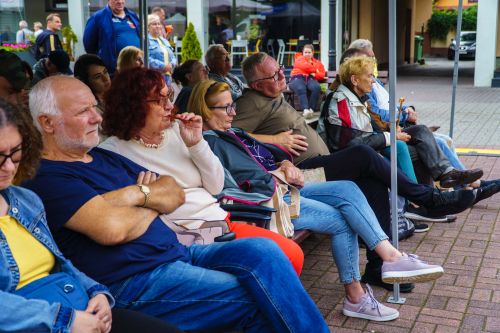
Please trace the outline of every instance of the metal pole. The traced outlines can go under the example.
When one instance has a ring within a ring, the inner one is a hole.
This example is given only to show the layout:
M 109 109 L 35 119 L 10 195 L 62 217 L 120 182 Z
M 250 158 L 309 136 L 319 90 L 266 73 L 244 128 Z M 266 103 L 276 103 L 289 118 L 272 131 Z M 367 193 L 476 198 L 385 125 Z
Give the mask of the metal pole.
M 141 41 L 140 45 L 144 55 L 144 59 L 143 59 L 145 68 L 146 67 L 148 67 L 148 42 L 147 19 L 148 14 L 147 9 L 147 0 L 140 0 L 139 3 L 140 18 L 141 30 L 140 28 L 141 34 Z
M 395 248 L 398 248 L 398 218 L 397 167 L 396 133 L 397 129 L 396 118 L 396 79 L 397 75 L 396 68 L 397 60 L 396 45 L 396 0 L 389 0 L 389 74 L 389 90 L 390 130 L 390 153 L 391 175 L 391 190 L 390 194 L 391 198 L 391 220 L 392 242 Z M 392 303 L 405 304 L 405 299 L 400 297 L 400 291 L 399 284 L 394 284 L 393 296 L 389 297 L 388 302 Z
M 330 19 L 329 23 L 330 27 L 329 32 L 329 48 L 328 55 L 329 59 L 328 64 L 328 70 L 336 70 L 336 38 L 337 32 L 336 27 L 338 18 L 336 15 L 336 10 L 337 0 L 329 0 L 329 7 Z M 325 34 L 326 32 L 321 31 Z
M 454 68 L 453 72 L 452 95 L 451 113 L 450 122 L 450 126 L 449 135 L 452 139 L 453 137 L 454 122 L 455 110 L 456 90 L 458 79 L 459 52 L 460 47 L 462 18 L 462 7 L 463 1 L 459 0 L 458 12 L 456 33 L 455 40 Z

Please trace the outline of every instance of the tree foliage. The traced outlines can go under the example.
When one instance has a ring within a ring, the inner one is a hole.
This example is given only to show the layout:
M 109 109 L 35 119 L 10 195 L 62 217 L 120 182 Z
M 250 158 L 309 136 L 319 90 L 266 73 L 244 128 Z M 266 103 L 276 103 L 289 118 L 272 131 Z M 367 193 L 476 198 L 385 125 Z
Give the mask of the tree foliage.
M 445 40 L 447 36 L 449 31 L 454 31 L 456 28 L 458 13 L 459 12 L 455 9 L 451 10 L 433 10 L 433 13 L 427 24 L 427 28 L 429 32 L 431 39 L 441 40 Z M 462 16 L 462 30 L 467 31 L 475 31 L 477 24 L 477 6 L 473 6 L 463 11 Z
M 194 29 L 194 25 L 190 22 L 187 28 L 184 36 L 182 40 L 182 47 L 181 52 L 182 58 L 182 62 L 189 60 L 200 60 L 202 56 L 202 52 L 200 44 Z

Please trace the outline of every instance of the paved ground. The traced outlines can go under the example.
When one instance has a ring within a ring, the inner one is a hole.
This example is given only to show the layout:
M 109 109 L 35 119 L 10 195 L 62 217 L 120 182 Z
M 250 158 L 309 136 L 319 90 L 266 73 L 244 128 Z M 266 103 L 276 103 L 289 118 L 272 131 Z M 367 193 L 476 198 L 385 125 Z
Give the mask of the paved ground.
M 401 314 L 400 319 L 387 323 L 378 323 L 344 317 L 340 312 L 344 291 L 338 280 L 338 274 L 330 254 L 330 240 L 322 235 L 312 236 L 303 243 L 306 258 L 302 281 L 324 315 L 333 332 L 423 332 L 427 333 L 444 332 L 500 332 L 500 194 L 491 198 L 460 214 L 456 222 L 449 224 L 433 224 L 429 232 L 415 235 L 411 238 L 400 243 L 400 248 L 409 252 L 415 252 L 435 263 L 443 264 L 446 274 L 436 282 L 418 285 L 411 294 L 402 294 L 406 299 L 406 304 L 397 306 Z M 462 71 L 469 77 L 461 78 L 457 95 L 456 140 L 459 146 L 500 148 L 500 112 L 497 108 L 500 98 L 500 89 L 482 88 L 472 88 L 470 63 Z M 448 112 L 451 99 L 451 78 L 442 76 L 448 74 L 450 64 L 436 60 L 427 62 L 435 73 L 422 73 L 420 68 L 409 66 L 404 69 L 405 77 L 398 77 L 398 93 L 407 96 L 416 107 L 424 123 L 441 125 L 444 130 L 449 124 Z M 500 178 L 500 157 L 468 156 L 462 158 L 467 167 L 482 167 L 487 178 Z M 377 299 L 386 299 L 391 294 L 380 288 L 374 288 Z M 360 270 L 364 269 L 365 255 L 362 249 Z

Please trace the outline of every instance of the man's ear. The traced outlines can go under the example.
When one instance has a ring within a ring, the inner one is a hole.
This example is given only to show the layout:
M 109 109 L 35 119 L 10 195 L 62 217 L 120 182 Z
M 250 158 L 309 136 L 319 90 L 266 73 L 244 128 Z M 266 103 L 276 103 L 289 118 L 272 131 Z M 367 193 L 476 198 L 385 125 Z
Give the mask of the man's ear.
M 37 121 L 38 121 L 43 133 L 48 133 L 53 134 L 54 132 L 54 124 L 55 126 L 54 118 L 47 115 L 40 115 L 39 117 L 38 115 Z

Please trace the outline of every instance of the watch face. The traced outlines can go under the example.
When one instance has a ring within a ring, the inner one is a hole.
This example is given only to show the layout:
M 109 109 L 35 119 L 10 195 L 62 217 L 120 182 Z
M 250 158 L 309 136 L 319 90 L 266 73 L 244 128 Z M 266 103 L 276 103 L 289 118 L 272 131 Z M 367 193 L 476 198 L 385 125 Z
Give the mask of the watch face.
M 150 193 L 150 188 L 148 186 L 144 185 L 140 185 L 140 188 L 143 193 L 148 194 Z

